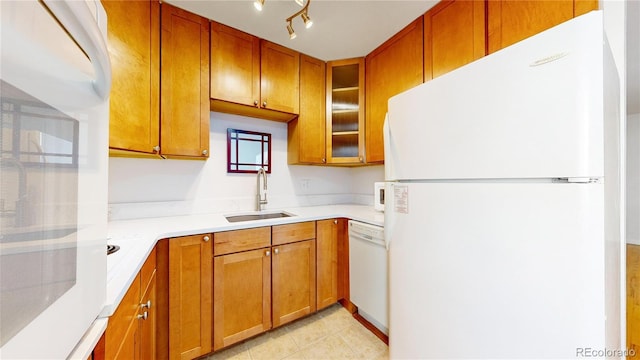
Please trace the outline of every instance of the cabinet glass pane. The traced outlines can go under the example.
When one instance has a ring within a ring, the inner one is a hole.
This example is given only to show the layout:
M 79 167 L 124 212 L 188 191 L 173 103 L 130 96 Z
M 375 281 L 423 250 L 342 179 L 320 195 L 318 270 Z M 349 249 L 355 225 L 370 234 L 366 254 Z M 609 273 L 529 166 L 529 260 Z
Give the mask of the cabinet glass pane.
M 360 109 L 359 98 L 360 91 L 359 86 L 359 64 L 349 64 L 351 65 L 338 66 L 332 67 L 332 96 L 331 113 L 332 135 L 332 157 L 358 157 L 358 152 L 359 112 Z

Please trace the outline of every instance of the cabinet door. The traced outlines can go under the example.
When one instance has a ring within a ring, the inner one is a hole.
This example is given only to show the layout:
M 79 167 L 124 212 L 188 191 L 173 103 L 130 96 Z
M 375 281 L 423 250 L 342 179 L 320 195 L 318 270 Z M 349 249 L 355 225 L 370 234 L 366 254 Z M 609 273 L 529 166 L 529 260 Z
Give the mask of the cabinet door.
M 210 72 L 211 86 L 211 98 L 252 106 L 257 106 L 260 99 L 260 40 L 256 37 L 216 22 L 211 21 L 211 68 Z
M 108 0 L 102 2 L 107 13 L 108 27 L 108 47 L 112 70 L 112 89 L 110 95 L 110 113 L 109 148 L 128 150 L 146 153 L 154 153 L 153 148 L 159 144 L 159 70 L 160 6 L 157 1 L 141 1 L 129 2 Z
M 288 164 L 321 164 L 326 163 L 325 148 L 325 135 L 326 131 L 325 124 L 325 101 L 326 67 L 325 62 L 305 55 L 300 55 L 300 105 L 299 116 L 295 119 L 288 123 Z
M 268 109 L 297 114 L 299 111 L 299 76 L 300 54 L 295 51 L 267 41 L 262 40 L 261 45 L 261 99 L 260 103 L 261 107 Z
M 598 8 L 598 0 L 561 0 L 539 1 L 532 0 L 528 1 L 520 0 L 488 0 L 488 52 L 492 53 L 519 41 L 545 30 L 579 15 Z
M 317 262 L 316 266 L 317 280 L 317 309 L 319 310 L 338 302 L 338 232 L 339 228 L 337 219 L 330 219 L 328 220 L 317 221 L 316 256 Z
M 287 323 L 316 311 L 316 266 L 315 239 L 273 247 L 272 268 L 272 302 L 273 324 L 274 328 Z
M 365 76 L 364 58 L 355 58 L 329 62 L 326 69 L 326 149 L 327 163 L 336 164 L 359 164 L 364 162 L 365 138 L 364 94 Z
M 485 1 L 448 0 L 440 3 L 424 15 L 424 71 L 425 81 L 432 79 L 484 56 L 485 52 Z
M 209 24 L 207 19 L 163 3 L 162 7 L 161 70 L 161 154 L 169 156 L 208 157 L 209 151 L 209 49 Z
M 212 306 L 212 261 L 213 257 L 211 235 L 196 235 L 170 239 L 169 244 L 169 344 L 170 359 L 191 359 L 211 352 Z
M 156 290 L 156 275 L 154 273 L 142 298 L 140 312 L 143 317 L 139 319 L 139 337 L 140 359 L 145 360 L 156 360 L 156 326 L 157 322 L 156 309 L 157 305 Z M 146 318 L 144 315 L 146 311 Z
M 389 98 L 422 83 L 423 79 L 423 19 L 419 18 L 383 44 L 366 57 L 366 122 L 365 129 L 366 159 L 367 163 L 380 163 L 384 161 L 383 125 L 387 110 L 387 103 Z
M 105 359 L 112 359 L 120 358 L 124 359 L 131 358 L 138 359 L 138 353 L 136 350 L 136 341 L 138 325 L 137 317 L 138 313 L 140 296 L 140 278 L 137 274 L 132 283 L 114 313 L 109 319 L 108 326 L 105 333 Z
M 271 252 L 270 248 L 261 249 L 214 257 L 214 300 L 213 309 L 214 313 L 213 350 L 217 350 L 268 330 L 271 328 Z

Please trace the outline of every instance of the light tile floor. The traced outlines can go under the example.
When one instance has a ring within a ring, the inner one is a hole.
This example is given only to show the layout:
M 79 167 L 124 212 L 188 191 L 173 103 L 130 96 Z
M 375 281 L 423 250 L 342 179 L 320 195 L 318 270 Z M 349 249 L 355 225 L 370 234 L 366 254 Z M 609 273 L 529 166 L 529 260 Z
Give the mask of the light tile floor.
M 388 347 L 379 339 L 352 317 L 350 313 L 340 305 L 336 304 L 313 315 L 286 325 L 251 339 L 209 356 L 206 360 L 221 360 L 225 359 L 242 360 L 257 360 L 266 359 L 270 360 L 285 359 L 289 360 L 306 359 L 330 360 L 351 359 L 358 359 L 377 360 L 388 359 Z

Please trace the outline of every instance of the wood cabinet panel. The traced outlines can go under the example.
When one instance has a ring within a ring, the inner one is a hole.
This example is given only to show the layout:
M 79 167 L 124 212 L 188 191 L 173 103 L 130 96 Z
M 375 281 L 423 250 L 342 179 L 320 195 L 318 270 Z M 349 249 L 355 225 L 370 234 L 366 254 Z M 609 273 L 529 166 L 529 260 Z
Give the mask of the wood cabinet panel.
M 315 225 L 314 220 L 309 222 L 305 222 L 273 226 L 272 229 L 272 245 L 274 246 L 298 241 L 312 239 L 316 238 Z
M 247 229 L 221 232 L 213 234 L 214 240 L 214 256 L 267 247 L 271 246 L 271 227 L 262 227 L 260 228 Z
M 488 8 L 487 12 L 488 22 L 488 53 L 492 53 L 519 41 L 545 30 L 579 15 L 598 8 L 598 2 L 590 0 L 561 0 L 539 1 L 532 0 L 528 1 L 520 0 L 488 0 Z
M 135 354 L 134 343 L 135 345 L 135 337 L 137 329 L 137 318 L 139 306 L 140 294 L 140 277 L 137 275 L 114 313 L 109 319 L 108 325 L 105 336 L 105 357 L 108 359 L 114 359 L 119 357 L 126 358 Z M 136 354 L 133 358 L 137 358 Z
M 447 0 L 440 3 L 424 15 L 424 72 L 425 82 L 480 58 L 485 55 L 485 1 Z
M 214 257 L 214 295 L 213 350 L 217 350 L 270 329 L 271 323 L 271 249 L 262 249 Z
M 636 354 L 640 351 L 640 246 L 636 245 L 626 244 L 626 321 L 627 325 L 626 342 L 628 350 L 634 350 Z
M 147 317 L 139 319 L 139 349 L 140 359 L 145 360 L 153 360 L 157 359 L 156 352 L 157 338 L 156 334 L 157 320 L 157 314 L 156 310 L 157 306 L 156 287 L 156 276 L 154 271 L 148 281 L 148 285 L 141 299 L 141 304 L 145 304 L 140 309 L 141 314 L 147 313 Z M 154 257 L 154 265 L 155 263 L 155 256 Z M 153 253 L 155 255 L 155 249 Z
M 169 239 L 169 332 L 169 358 L 191 359 L 205 354 L 211 351 L 212 308 L 212 256 L 213 258 L 211 235 L 208 234 Z
M 206 19 L 164 3 L 162 5 L 161 69 L 161 154 L 168 156 L 184 156 L 198 158 L 207 158 L 209 154 L 209 45 L 209 23 Z
M 272 266 L 272 300 L 273 326 L 277 327 L 309 314 L 316 310 L 316 266 L 315 239 L 273 247 Z
M 299 116 L 288 123 L 288 164 L 321 164 L 326 163 L 326 136 L 325 103 L 326 65 L 324 61 L 301 54 L 300 59 L 300 105 Z
M 316 265 L 317 297 L 317 311 L 335 303 L 338 301 L 338 247 L 339 225 L 338 219 L 325 220 L 317 221 L 316 248 Z
M 366 57 L 366 122 L 365 126 L 366 132 L 365 142 L 366 146 L 366 163 L 380 163 L 384 161 L 383 125 L 387 110 L 388 99 L 393 96 L 422 83 L 424 70 L 423 61 L 423 18 L 420 17 L 384 43 Z
M 139 1 L 131 2 L 106 0 L 101 2 L 107 12 L 108 30 L 108 47 L 112 70 L 112 87 L 110 97 L 109 147 L 152 154 L 154 146 L 159 145 L 159 73 L 160 4 L 154 1 Z
M 250 106 L 257 106 L 260 99 L 260 42 L 259 38 L 216 22 L 211 21 L 211 68 L 210 72 L 211 86 L 211 98 L 227 101 Z
M 295 51 L 267 41 L 262 40 L 261 45 L 261 78 L 260 82 L 261 90 L 261 107 L 268 109 L 273 110 L 297 114 L 299 111 L 299 76 L 300 54 Z

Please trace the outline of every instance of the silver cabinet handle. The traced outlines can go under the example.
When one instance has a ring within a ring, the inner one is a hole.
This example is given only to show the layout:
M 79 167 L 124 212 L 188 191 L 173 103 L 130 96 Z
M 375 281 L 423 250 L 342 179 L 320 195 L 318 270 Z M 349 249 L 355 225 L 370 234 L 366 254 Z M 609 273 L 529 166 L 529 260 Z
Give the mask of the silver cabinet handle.
M 322 163 L 326 163 L 326 158 L 322 158 Z
M 267 106 L 267 101 L 265 101 L 267 100 L 263 101 L 262 105 L 265 109 Z
M 207 242 L 211 239 L 210 238 L 208 235 L 205 235 L 203 238 L 204 241 Z
M 153 151 L 157 153 L 160 152 L 160 147 L 161 146 L 157 145 L 153 147 Z
M 278 255 L 277 254 L 279 253 L 279 249 L 277 248 L 274 249 L 274 254 Z
M 359 161 L 361 162 L 365 162 L 364 161 L 363 157 L 359 157 Z
M 138 319 L 147 320 L 148 316 L 148 312 L 146 311 L 142 312 L 144 313 L 138 315 L 137 317 Z
M 333 223 L 337 225 L 338 224 L 338 220 L 336 219 L 335 218 L 333 222 L 335 222 Z
M 268 249 L 265 253 L 265 256 L 268 257 L 272 254 L 271 253 Z
M 258 100 L 254 100 L 254 106 L 256 106 L 257 107 L 259 103 Z
M 202 155 L 207 155 L 208 154 L 208 150 L 204 149 L 206 150 L 202 150 Z
M 144 308 L 150 309 L 152 305 L 152 304 L 151 300 L 149 300 L 145 303 L 140 304 L 140 306 L 142 309 L 146 309 Z

